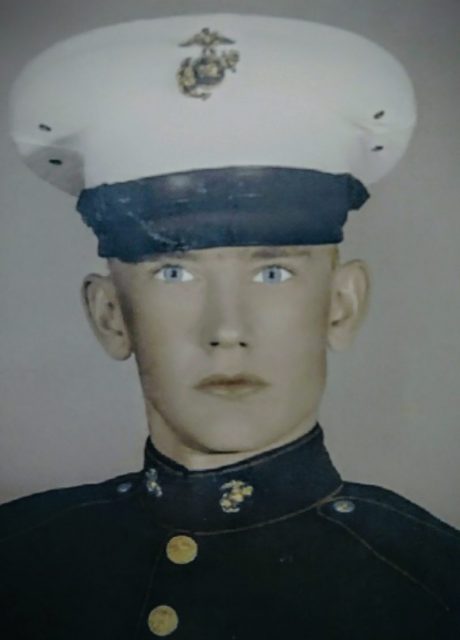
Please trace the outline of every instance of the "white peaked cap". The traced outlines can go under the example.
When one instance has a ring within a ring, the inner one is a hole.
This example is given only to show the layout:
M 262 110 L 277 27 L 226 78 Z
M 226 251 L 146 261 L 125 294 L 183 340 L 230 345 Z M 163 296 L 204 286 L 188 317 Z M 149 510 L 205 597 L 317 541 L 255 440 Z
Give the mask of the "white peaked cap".
M 287 167 L 350 174 L 366 185 L 377 181 L 394 166 L 406 150 L 416 119 L 414 95 L 410 80 L 401 65 L 381 47 L 360 36 L 336 28 L 300 20 L 250 15 L 217 14 L 180 16 L 132 22 L 96 29 L 55 45 L 30 62 L 15 83 L 11 96 L 11 133 L 24 161 L 36 174 L 61 189 L 76 195 L 83 189 L 148 177 L 202 169 L 247 166 Z M 184 94 L 179 87 L 177 73 L 184 59 L 201 57 L 201 45 L 179 46 L 206 28 L 235 42 L 215 45 L 217 56 L 235 49 L 240 56 L 233 71 L 228 69 L 220 85 L 212 87 L 206 100 Z

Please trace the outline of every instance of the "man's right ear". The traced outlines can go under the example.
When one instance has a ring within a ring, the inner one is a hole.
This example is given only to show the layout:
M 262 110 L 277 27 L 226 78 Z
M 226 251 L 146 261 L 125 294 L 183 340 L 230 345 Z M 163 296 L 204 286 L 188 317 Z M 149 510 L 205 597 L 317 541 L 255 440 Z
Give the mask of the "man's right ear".
M 84 279 L 81 290 L 82 300 L 89 323 L 96 337 L 107 353 L 113 358 L 119 360 L 126 360 L 132 354 L 132 346 L 130 336 L 123 315 L 122 310 L 116 290 L 110 276 L 103 276 L 96 274 L 89 274 Z

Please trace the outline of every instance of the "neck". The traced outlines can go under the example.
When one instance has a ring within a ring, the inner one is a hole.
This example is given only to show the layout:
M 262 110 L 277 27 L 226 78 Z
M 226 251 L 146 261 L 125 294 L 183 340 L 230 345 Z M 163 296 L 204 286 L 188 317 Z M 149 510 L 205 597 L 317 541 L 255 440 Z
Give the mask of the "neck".
M 220 451 L 210 450 L 196 442 L 181 435 L 167 423 L 159 413 L 147 402 L 146 407 L 150 437 L 156 449 L 163 455 L 190 470 L 200 470 L 213 469 L 237 463 L 254 456 L 290 443 L 309 432 L 317 422 L 317 415 L 309 416 L 287 433 L 263 446 L 239 451 Z

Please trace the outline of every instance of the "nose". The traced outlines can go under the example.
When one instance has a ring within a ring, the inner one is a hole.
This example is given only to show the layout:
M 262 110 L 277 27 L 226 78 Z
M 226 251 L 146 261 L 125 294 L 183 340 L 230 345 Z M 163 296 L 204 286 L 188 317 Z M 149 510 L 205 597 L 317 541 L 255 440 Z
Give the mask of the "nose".
M 206 300 L 203 310 L 203 342 L 207 348 L 245 348 L 249 346 L 247 329 L 244 315 L 244 302 L 242 298 L 242 292 L 235 282 L 227 282 L 215 283 L 208 285 L 206 295 Z
M 247 347 L 248 343 L 245 341 L 239 340 L 239 336 L 236 332 L 229 330 L 224 329 L 218 333 L 217 339 L 209 341 L 209 345 L 212 347 L 231 347 L 235 345 L 242 347 Z

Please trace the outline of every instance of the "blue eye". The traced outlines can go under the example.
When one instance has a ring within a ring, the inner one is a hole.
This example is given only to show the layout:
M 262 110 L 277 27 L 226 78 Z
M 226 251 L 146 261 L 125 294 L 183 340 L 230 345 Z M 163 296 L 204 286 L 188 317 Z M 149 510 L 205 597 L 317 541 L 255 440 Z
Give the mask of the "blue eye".
M 179 265 L 165 265 L 158 270 L 155 274 L 155 278 L 162 280 L 169 283 L 174 282 L 185 282 L 190 281 L 194 279 L 193 275 L 183 267 Z
M 254 282 L 271 283 L 280 283 L 285 281 L 292 277 L 292 272 L 285 268 L 281 267 L 277 265 L 270 265 L 259 272 L 254 278 Z

